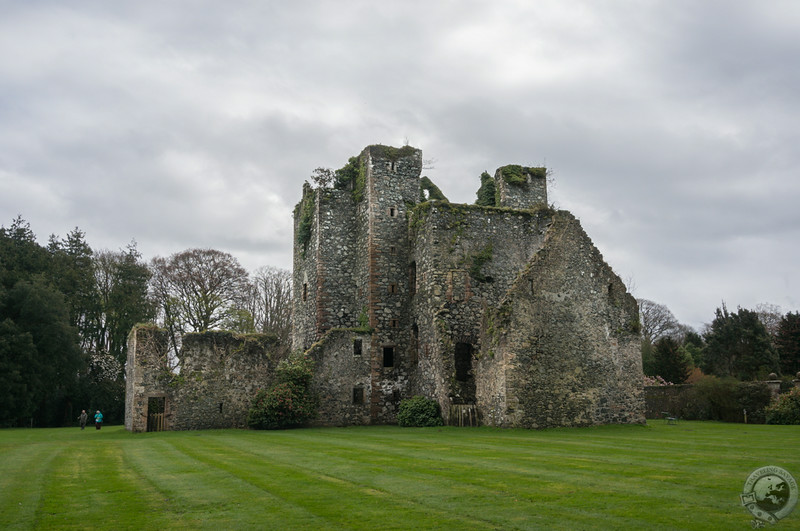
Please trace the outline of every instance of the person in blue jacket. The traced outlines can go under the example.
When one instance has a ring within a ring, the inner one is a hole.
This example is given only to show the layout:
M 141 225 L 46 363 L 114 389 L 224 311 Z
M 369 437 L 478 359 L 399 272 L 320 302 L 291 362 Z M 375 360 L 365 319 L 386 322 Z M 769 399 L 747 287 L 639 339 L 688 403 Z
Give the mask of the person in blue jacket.
M 102 425 L 103 419 L 103 415 L 98 409 L 94 417 L 95 419 L 96 430 L 100 430 Z

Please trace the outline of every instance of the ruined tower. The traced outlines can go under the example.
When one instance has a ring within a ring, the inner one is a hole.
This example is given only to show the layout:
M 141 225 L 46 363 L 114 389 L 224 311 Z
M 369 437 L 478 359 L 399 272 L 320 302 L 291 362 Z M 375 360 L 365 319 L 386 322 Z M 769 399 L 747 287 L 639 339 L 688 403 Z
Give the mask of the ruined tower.
M 438 401 L 448 422 L 534 427 L 644 421 L 636 304 L 572 215 L 555 211 L 547 206 L 546 169 L 513 165 L 497 169 L 495 206 L 455 205 L 443 200 L 429 200 L 420 194 L 421 151 L 410 147 L 369 146 L 339 171 L 333 189 L 304 187 L 302 200 L 295 209 L 295 242 L 293 284 L 294 319 L 293 348 L 305 351 L 316 360 L 315 383 L 322 399 L 321 424 L 393 423 L 400 400 L 418 393 Z

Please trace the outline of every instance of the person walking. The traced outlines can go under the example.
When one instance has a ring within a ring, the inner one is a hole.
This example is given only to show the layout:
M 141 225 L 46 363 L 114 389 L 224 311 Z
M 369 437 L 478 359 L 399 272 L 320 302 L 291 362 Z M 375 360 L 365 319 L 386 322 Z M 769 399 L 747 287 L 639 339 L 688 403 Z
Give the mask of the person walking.
M 85 409 L 83 409 L 81 415 L 80 413 L 79 419 L 81 430 L 85 429 L 86 424 L 87 422 L 88 416 Z
M 94 419 L 95 417 L 95 421 L 96 429 L 100 431 L 102 424 L 103 420 L 103 416 L 101 412 L 97 409 Z

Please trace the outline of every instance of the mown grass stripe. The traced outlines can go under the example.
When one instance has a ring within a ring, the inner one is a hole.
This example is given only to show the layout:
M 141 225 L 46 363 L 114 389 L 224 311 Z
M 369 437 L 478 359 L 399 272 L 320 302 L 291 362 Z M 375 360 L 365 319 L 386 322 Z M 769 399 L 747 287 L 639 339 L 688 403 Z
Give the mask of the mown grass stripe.
M 37 526 L 46 478 L 52 473 L 52 464 L 63 449 L 44 443 L 36 443 L 17 446 L 3 445 L 0 463 L 0 529 L 28 529 Z
M 613 426 L 574 430 L 402 429 L 391 426 L 258 432 L 236 430 L 133 434 L 116 427 L 93 430 L 0 430 L 0 527 L 21 529 L 262 529 L 473 528 L 522 529 L 697 529 L 746 527 L 751 518 L 737 500 L 746 476 L 756 467 L 774 463 L 800 476 L 800 427 L 753 426 L 682 422 L 677 426 Z M 32 500 L 24 513 L 13 503 L 16 499 Z M 789 528 L 798 521 L 793 514 L 783 525 Z
M 209 439 L 200 445 L 194 444 L 191 449 L 185 447 L 181 449 L 212 465 L 228 471 L 277 496 L 289 503 L 304 507 L 332 526 L 338 521 L 347 528 L 354 526 L 360 528 L 407 529 L 409 517 L 418 522 L 417 528 L 430 528 L 422 523 L 428 518 L 435 517 L 430 527 L 462 528 L 466 525 L 476 528 L 487 527 L 480 522 L 428 508 L 422 513 L 415 504 L 379 489 L 353 483 L 348 478 L 329 475 L 321 472 L 322 467 L 307 467 L 292 462 L 258 459 L 252 448 L 243 449 L 237 445 L 238 440 L 223 443 Z

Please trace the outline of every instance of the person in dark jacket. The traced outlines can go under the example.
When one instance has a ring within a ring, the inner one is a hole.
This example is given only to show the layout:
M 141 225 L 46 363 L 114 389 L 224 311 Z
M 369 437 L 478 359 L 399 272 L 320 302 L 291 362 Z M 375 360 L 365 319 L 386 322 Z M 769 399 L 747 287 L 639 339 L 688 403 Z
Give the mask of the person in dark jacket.
M 79 417 L 79 419 L 81 430 L 85 429 L 86 424 L 87 422 L 88 416 L 85 410 L 82 410 L 82 412 Z

